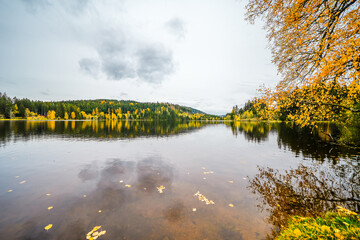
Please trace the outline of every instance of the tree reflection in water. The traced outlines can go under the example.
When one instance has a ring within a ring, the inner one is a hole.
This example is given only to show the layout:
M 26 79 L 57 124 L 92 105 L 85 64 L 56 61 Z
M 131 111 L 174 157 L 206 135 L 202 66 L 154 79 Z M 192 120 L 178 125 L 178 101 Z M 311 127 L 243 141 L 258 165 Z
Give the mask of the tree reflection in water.
M 359 174 L 360 170 L 359 157 L 357 161 L 351 160 L 345 161 L 336 165 L 330 165 L 326 168 L 318 165 L 305 166 L 299 164 L 298 168 L 288 170 L 281 174 L 280 171 L 269 168 L 258 167 L 259 172 L 254 178 L 250 180 L 250 190 L 259 196 L 260 204 L 257 206 L 263 211 L 268 211 L 268 222 L 274 226 L 272 236 L 274 236 L 286 223 L 290 216 L 296 215 L 303 216 L 318 216 L 336 208 L 336 205 L 340 205 L 352 211 L 359 212 L 360 208 L 360 181 Z

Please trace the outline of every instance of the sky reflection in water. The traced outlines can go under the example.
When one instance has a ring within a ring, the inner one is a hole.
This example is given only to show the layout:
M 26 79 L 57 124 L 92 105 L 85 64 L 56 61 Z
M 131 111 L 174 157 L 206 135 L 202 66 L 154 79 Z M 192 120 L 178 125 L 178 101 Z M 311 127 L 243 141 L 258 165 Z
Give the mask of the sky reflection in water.
M 88 232 L 95 226 L 101 225 L 106 232 L 102 239 L 263 239 L 285 220 L 289 214 L 304 214 L 308 215 L 332 209 L 336 203 L 359 212 L 359 181 L 355 173 L 359 171 L 358 152 L 320 143 L 322 136 L 316 133 L 310 135 L 304 131 L 283 124 L 241 123 L 236 124 L 174 123 L 170 124 L 149 122 L 84 122 L 80 121 L 4 122 L 0 124 L 0 202 L 2 209 L 0 216 L 0 234 L 8 239 L 85 239 Z M 216 204 L 208 206 L 193 195 L 199 191 Z M 48 232 L 43 228 L 50 223 L 54 225 Z M 162 185 L 166 188 L 160 194 L 157 188 Z

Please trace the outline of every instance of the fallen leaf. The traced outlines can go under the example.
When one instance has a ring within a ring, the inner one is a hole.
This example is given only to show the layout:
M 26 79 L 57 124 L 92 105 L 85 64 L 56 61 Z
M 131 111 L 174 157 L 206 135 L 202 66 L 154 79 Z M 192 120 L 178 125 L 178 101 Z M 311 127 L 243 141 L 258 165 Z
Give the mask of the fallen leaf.
M 48 209 L 49 210 L 53 209 L 53 206 L 49 206 Z
M 24 180 L 19 183 L 19 184 L 23 184 L 27 181 L 25 180 Z
M 46 196 L 51 196 L 51 194 L 49 193 L 47 193 Z
M 21 176 L 15 176 L 15 178 L 19 178 Z
M 123 180 L 118 181 L 121 183 L 123 183 Z
M 195 208 L 193 208 L 192 211 L 194 212 L 198 209 Z
M 103 211 L 101 210 L 97 211 L 100 213 Z
M 245 176 L 243 179 L 244 180 L 246 180 Z
M 124 186 L 130 188 L 132 186 L 130 185 L 129 186 L 128 184 Z
M 231 180 L 227 182 L 232 183 L 234 182 Z
M 101 230 L 101 226 L 95 226 L 88 234 L 87 232 L 86 239 L 93 240 L 95 240 L 101 236 L 105 234 L 106 234 L 106 230 L 98 231 L 96 230 Z
M 84 198 L 88 197 L 86 196 L 88 195 L 83 195 Z
M 203 179 L 206 180 L 205 176 Z
M 8 190 L 8 192 L 12 192 L 14 190 L 9 189 L 11 190 Z
M 163 193 L 163 191 L 165 188 L 162 184 L 159 188 L 158 186 L 157 189 L 159 193 Z
M 53 226 L 54 225 L 50 224 L 44 227 L 46 228 L 43 228 L 47 231 L 53 227 Z
M 204 201 L 206 204 L 207 205 L 211 204 L 215 204 L 214 201 L 207 199 L 203 194 L 202 195 L 199 191 L 195 193 L 194 196 L 197 196 L 200 201 Z
M 228 206 L 230 207 L 234 207 L 234 205 L 230 203 Z

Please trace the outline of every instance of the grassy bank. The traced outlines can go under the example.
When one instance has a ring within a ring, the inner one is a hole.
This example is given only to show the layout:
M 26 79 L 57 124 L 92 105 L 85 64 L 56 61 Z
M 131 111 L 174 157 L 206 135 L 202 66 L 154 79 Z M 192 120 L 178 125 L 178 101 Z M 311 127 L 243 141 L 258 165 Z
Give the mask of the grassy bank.
M 305 217 L 295 216 L 290 219 L 288 227 L 282 230 L 280 233 L 275 239 L 279 240 L 292 239 L 356 239 L 360 239 L 360 216 L 354 212 L 352 212 L 342 207 L 338 207 L 337 212 L 329 212 L 323 216 L 315 218 L 311 217 Z

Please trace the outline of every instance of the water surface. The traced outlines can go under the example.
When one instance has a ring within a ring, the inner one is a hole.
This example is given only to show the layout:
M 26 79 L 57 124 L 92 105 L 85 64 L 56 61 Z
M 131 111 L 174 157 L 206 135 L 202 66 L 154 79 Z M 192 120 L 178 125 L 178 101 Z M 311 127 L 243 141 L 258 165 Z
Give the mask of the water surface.
M 359 212 L 359 151 L 339 147 L 324 143 L 325 137 L 320 132 L 311 134 L 303 130 L 284 124 L 247 123 L 207 124 L 203 122 L 175 123 L 91 121 L 0 121 L 0 235 L 10 239 L 86 239 L 86 234 L 97 225 L 107 233 L 97 239 L 265 239 L 273 234 L 291 214 L 312 215 L 334 209 L 337 204 Z M 198 192 L 216 204 L 207 204 L 193 195 Z M 161 186 L 166 187 L 161 194 L 157 189 Z M 43 228 L 49 224 L 53 226 L 47 231 Z M 324 126 L 323 131 L 330 131 L 328 126 Z

